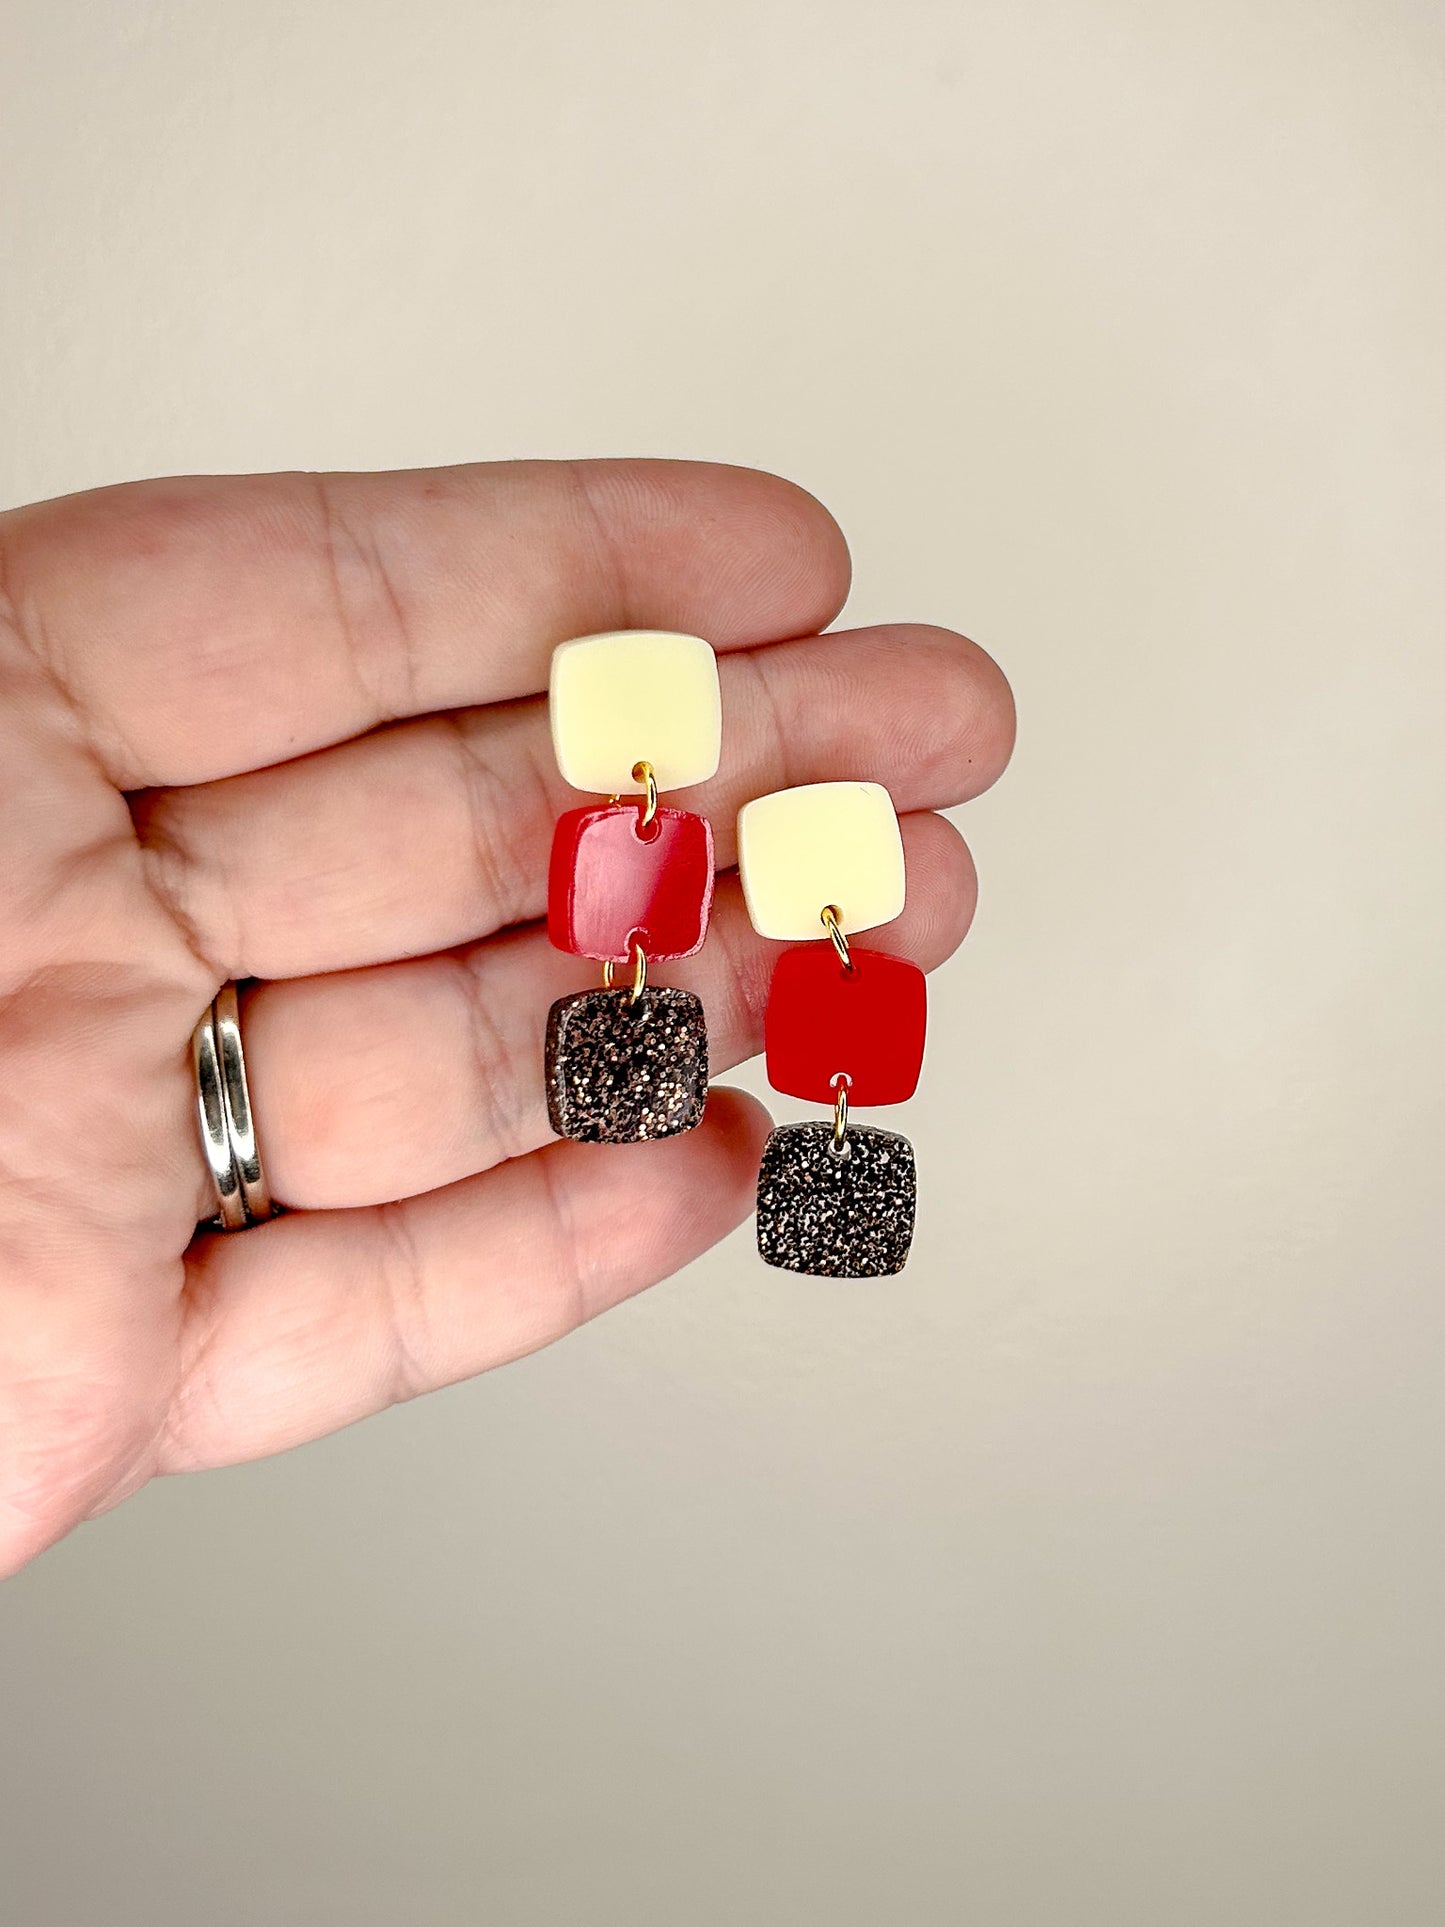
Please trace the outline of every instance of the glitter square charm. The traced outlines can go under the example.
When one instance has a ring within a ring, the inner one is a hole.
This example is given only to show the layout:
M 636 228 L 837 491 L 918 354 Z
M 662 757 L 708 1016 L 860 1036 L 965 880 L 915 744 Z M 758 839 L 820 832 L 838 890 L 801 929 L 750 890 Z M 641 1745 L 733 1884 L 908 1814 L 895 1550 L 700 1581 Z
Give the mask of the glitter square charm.
M 560 1137 L 589 1142 L 632 1143 L 672 1136 L 694 1128 L 702 1119 L 708 1084 L 707 1035 L 701 999 L 678 988 L 645 988 L 634 1003 L 630 988 L 594 989 L 566 996 L 552 1005 L 547 1025 L 545 1071 L 549 1118 L 553 1129 Z
M 906 1264 L 914 1228 L 916 1188 L 915 1159 L 910 1141 L 896 1133 L 870 1126 L 849 1125 L 842 1149 L 835 1148 L 833 1124 L 829 1122 L 788 1125 L 775 1129 L 767 1141 L 760 1169 L 757 1204 L 757 1239 L 760 1256 L 771 1266 L 815 1276 L 857 1278 L 895 1274 Z

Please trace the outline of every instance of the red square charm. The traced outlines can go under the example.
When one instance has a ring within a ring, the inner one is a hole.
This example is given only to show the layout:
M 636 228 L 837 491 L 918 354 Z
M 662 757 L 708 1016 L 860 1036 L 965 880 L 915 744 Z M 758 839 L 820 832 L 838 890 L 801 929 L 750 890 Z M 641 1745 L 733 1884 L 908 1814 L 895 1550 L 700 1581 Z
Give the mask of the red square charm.
M 911 962 L 880 952 L 850 946 L 852 969 L 846 971 L 829 941 L 786 950 L 774 968 L 765 1018 L 766 1067 L 770 1084 L 781 1093 L 826 1104 L 834 1101 L 833 1077 L 846 1072 L 850 1105 L 866 1106 L 902 1102 L 914 1094 L 921 1069 L 926 1027 L 926 983 L 923 971 Z
M 690 956 L 700 948 L 706 932 L 714 885 L 713 839 L 709 821 L 696 813 L 662 807 L 644 829 L 641 804 L 623 803 L 573 810 L 562 815 L 556 823 L 549 870 L 548 935 L 557 949 L 599 960 L 628 962 L 636 938 L 650 962 Z

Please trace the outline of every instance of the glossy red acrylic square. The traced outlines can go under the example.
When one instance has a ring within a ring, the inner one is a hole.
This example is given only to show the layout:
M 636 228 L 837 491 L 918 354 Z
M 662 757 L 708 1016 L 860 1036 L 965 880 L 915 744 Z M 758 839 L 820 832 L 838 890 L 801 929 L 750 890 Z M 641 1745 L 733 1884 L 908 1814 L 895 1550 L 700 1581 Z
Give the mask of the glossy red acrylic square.
M 553 946 L 573 954 L 621 963 L 630 959 L 635 938 L 650 961 L 682 958 L 699 950 L 706 933 L 714 885 L 713 839 L 708 819 L 692 812 L 661 807 L 650 825 L 642 827 L 642 805 L 628 802 L 565 812 L 556 823 L 549 870 L 548 933 Z
M 924 974 L 914 963 L 880 952 L 851 946 L 852 970 L 845 970 L 831 942 L 825 941 L 786 950 L 774 968 L 765 1020 L 766 1067 L 770 1084 L 781 1093 L 830 1105 L 835 1099 L 833 1080 L 840 1071 L 850 1077 L 849 1104 L 860 1106 L 900 1103 L 914 1094 L 921 1070 L 926 1028 L 926 987 Z

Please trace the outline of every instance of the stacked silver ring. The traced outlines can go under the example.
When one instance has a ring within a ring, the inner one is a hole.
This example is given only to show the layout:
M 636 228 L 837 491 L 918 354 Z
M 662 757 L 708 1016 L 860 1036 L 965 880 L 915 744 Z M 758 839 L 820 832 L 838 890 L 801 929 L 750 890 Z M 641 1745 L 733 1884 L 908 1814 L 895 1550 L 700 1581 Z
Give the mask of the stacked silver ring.
M 217 1190 L 221 1224 L 228 1231 L 266 1221 L 275 1213 L 261 1163 L 247 1084 L 240 1029 L 238 998 L 235 983 L 226 983 L 197 1024 L 191 1041 L 202 1146 Z

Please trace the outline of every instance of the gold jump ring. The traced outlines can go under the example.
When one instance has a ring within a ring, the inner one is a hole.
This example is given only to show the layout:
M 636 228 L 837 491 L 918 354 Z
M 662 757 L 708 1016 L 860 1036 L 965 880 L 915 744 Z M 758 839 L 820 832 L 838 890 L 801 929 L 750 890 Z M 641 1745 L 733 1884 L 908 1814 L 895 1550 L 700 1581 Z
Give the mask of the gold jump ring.
M 833 1134 L 830 1149 L 840 1156 L 846 1148 L 849 1107 L 848 1092 L 852 1080 L 846 1072 L 835 1073 L 831 1081 L 835 1092 Z
M 634 937 L 632 941 L 633 957 L 633 973 L 629 996 L 629 1006 L 635 1006 L 646 988 L 647 974 L 647 958 L 641 942 Z M 603 986 L 607 989 L 614 988 L 615 968 L 611 958 L 603 961 Z
M 824 907 L 820 914 L 820 918 L 844 969 L 850 972 L 856 968 L 851 959 L 848 942 L 841 925 L 841 912 L 836 905 L 829 904 Z
M 644 784 L 645 802 L 641 818 L 641 827 L 647 828 L 656 817 L 659 805 L 659 792 L 656 774 L 651 763 L 644 759 L 634 764 L 631 772 L 634 780 Z

